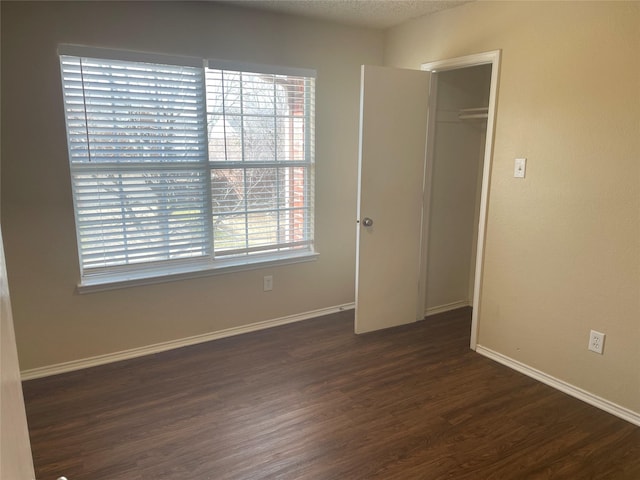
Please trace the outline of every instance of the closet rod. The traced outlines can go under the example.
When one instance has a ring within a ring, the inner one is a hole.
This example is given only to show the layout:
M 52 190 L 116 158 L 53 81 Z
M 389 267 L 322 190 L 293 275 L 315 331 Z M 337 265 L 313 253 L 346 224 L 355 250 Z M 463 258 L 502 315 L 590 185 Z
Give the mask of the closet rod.
M 488 107 L 478 107 L 476 108 L 470 108 L 460 109 L 458 114 L 458 118 L 462 120 L 473 119 L 488 119 Z
M 460 114 L 459 113 L 458 118 L 462 120 L 473 119 L 487 119 L 489 114 L 485 113 L 483 114 Z

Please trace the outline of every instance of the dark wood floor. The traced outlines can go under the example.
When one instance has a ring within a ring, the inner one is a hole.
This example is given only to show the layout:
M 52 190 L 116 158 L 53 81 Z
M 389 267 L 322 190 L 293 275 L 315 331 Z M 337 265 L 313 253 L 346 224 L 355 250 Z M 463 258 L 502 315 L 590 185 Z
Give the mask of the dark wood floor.
M 417 324 L 355 337 L 352 311 L 145 357 L 24 383 L 24 390 L 37 478 L 47 480 L 66 474 L 69 480 L 160 479 L 340 479 L 474 479 L 640 479 L 640 429 L 469 351 L 470 311 L 466 309 L 435 316 Z

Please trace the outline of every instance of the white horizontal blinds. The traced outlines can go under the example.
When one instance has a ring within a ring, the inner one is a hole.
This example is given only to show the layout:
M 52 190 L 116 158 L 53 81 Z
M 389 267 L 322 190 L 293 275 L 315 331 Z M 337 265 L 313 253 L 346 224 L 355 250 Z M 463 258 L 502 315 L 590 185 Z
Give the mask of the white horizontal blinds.
M 314 77 L 207 68 L 206 73 L 209 150 L 212 184 L 212 205 L 215 257 L 225 257 L 312 248 L 313 234 L 313 121 Z
M 83 275 L 123 268 L 129 265 L 176 261 L 210 255 L 209 182 L 205 117 L 203 68 L 100 59 L 61 55 L 61 63 L 70 160 L 79 248 Z
M 151 272 L 158 274 L 211 268 L 215 256 L 223 266 L 278 258 L 313 251 L 314 72 L 263 66 L 249 67 L 202 68 L 195 59 L 97 49 L 75 46 L 60 46 L 61 66 L 77 232 L 83 282 L 99 282 Z

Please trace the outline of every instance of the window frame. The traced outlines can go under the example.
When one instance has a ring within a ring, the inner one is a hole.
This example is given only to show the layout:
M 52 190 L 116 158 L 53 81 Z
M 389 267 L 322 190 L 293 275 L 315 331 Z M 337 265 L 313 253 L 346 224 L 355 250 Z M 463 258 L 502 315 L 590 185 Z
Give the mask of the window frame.
M 206 164 L 200 166 L 208 172 L 208 181 L 204 180 L 209 192 L 203 205 L 205 221 L 212 222 L 211 207 L 212 172 L 217 169 L 242 168 L 293 168 L 294 164 L 304 164 L 305 171 L 304 196 L 310 217 L 305 219 L 303 229 L 307 236 L 305 248 L 269 252 L 253 255 L 248 251 L 240 256 L 225 258 L 215 258 L 213 228 L 208 228 L 211 233 L 210 255 L 190 259 L 157 261 L 121 265 L 110 268 L 94 268 L 87 272 L 83 267 L 82 246 L 79 227 L 74 172 L 83 169 L 90 171 L 92 167 L 73 165 L 69 129 L 67 123 L 67 104 L 65 99 L 65 124 L 71 177 L 80 279 L 77 289 L 79 293 L 107 290 L 137 285 L 160 283 L 187 278 L 193 278 L 312 261 L 319 257 L 315 247 L 315 107 L 315 70 L 236 62 L 222 60 L 98 48 L 73 45 L 59 45 L 58 54 L 61 61 L 61 88 L 64 99 L 66 89 L 61 57 L 66 56 L 105 60 L 134 62 L 202 68 L 203 88 L 203 98 L 197 98 L 203 102 L 207 150 Z M 240 162 L 213 162 L 208 157 L 210 141 L 208 123 L 208 111 L 207 107 L 208 93 L 206 82 L 207 69 L 305 77 L 305 81 L 311 79 L 311 87 L 305 87 L 305 99 L 304 116 L 305 122 L 304 145 L 305 150 L 304 161 L 298 162 L 277 161 L 257 162 L 245 161 L 244 154 Z M 157 168 L 157 161 L 150 169 Z M 87 138 L 87 146 L 92 142 Z M 245 238 L 250 239 L 249 232 Z

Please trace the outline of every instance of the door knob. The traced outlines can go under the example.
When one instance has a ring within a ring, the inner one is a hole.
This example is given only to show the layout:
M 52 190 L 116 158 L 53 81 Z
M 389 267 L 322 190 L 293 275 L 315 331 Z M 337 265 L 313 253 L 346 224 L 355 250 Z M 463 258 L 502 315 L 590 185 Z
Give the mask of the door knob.
M 367 217 L 365 217 L 362 221 L 363 226 L 365 227 L 369 227 L 373 226 L 373 221 L 371 218 Z

